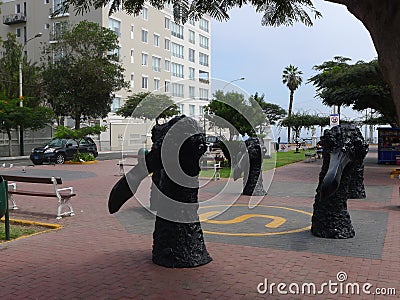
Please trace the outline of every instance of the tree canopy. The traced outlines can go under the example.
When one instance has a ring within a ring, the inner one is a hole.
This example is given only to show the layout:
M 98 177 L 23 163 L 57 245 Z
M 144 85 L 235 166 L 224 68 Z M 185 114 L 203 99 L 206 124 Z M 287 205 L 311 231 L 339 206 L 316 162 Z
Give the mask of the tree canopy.
M 350 106 L 354 109 L 360 111 L 371 108 L 380 113 L 386 122 L 394 126 L 398 126 L 395 107 L 389 86 L 384 80 L 377 59 L 370 62 L 359 61 L 354 64 L 347 64 L 350 59 L 341 57 L 335 57 L 333 61 L 328 61 L 313 67 L 319 73 L 308 79 L 316 88 L 317 93 L 316 97 L 322 99 L 323 104 L 330 106 Z
M 382 73 L 390 88 L 396 109 L 398 121 L 400 119 L 400 58 L 398 54 L 400 50 L 400 36 L 398 32 L 400 25 L 400 2 L 392 0 L 365 0 L 361 1 L 349 0 L 324 0 L 328 2 L 344 5 L 355 17 L 361 21 L 369 32 L 378 54 L 378 60 L 381 67 Z M 184 22 L 189 18 L 197 19 L 202 15 L 207 14 L 220 21 L 229 19 L 229 11 L 233 8 L 248 5 L 255 7 L 256 11 L 263 14 L 262 25 L 274 26 L 291 25 L 295 22 L 301 22 L 308 26 L 313 25 L 312 14 L 316 19 L 322 15 L 314 6 L 312 0 L 250 0 L 219 1 L 205 0 L 182 0 L 178 1 L 164 0 L 149 0 L 149 4 L 158 9 L 163 9 L 165 4 L 172 3 L 175 20 Z M 72 6 L 77 13 L 83 13 L 91 9 L 110 5 L 110 14 L 121 9 L 128 13 L 139 14 L 145 2 L 140 0 L 64 0 L 65 10 Z
M 118 48 L 118 37 L 112 30 L 102 27 L 95 23 L 83 21 L 71 28 L 64 28 L 57 36 L 57 43 L 50 43 L 45 49 L 45 63 L 43 69 L 43 79 L 47 98 L 57 116 L 71 116 L 75 121 L 75 128 L 79 129 L 81 120 L 92 118 L 105 117 L 110 110 L 114 92 L 128 86 L 123 77 L 123 67 L 117 63 L 118 57 L 115 52 Z
M 286 111 L 282 107 L 278 105 L 273 103 L 269 103 L 264 100 L 265 96 L 263 93 L 260 97 L 256 91 L 255 95 L 251 96 L 251 98 L 255 100 L 260 106 L 266 117 L 266 123 L 268 123 L 268 125 L 275 125 L 277 121 L 281 119 L 286 115 Z
M 155 94 L 148 92 L 142 92 L 129 96 L 127 100 L 121 108 L 117 110 L 116 114 L 121 115 L 124 117 L 130 117 L 148 119 L 155 119 L 157 125 L 159 120 L 160 119 L 165 119 L 179 114 L 178 106 L 174 102 L 170 97 L 164 94 Z
M 230 139 L 232 139 L 234 135 L 239 133 L 243 135 L 247 133 L 250 136 L 256 136 L 256 128 L 267 122 L 266 117 L 258 103 L 251 96 L 247 101 L 244 97 L 244 95 L 236 92 L 229 92 L 225 94 L 220 89 L 214 93 L 213 98 L 209 105 L 205 107 L 206 113 L 207 111 L 206 118 L 215 126 L 225 128 L 229 128 L 230 135 Z
M 319 126 L 323 127 L 329 125 L 330 122 L 329 117 L 323 117 L 316 115 L 311 115 L 304 113 L 296 113 L 294 114 L 293 114 L 289 117 L 287 117 L 280 122 L 280 126 L 287 127 L 291 127 L 295 133 L 295 139 L 298 140 L 300 136 L 300 132 L 302 128 L 310 128 L 314 126 Z

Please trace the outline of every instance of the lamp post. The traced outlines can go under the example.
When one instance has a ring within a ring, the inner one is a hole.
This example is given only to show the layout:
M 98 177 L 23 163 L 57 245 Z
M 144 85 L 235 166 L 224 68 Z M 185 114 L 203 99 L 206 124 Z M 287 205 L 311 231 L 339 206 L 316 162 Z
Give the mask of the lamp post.
M 21 55 L 19 63 L 19 100 L 20 98 L 19 106 L 23 108 L 23 81 L 22 70 L 22 66 L 24 55 L 24 50 L 28 42 L 36 38 L 42 37 L 42 33 L 37 33 L 36 35 L 25 41 L 23 46 L 22 48 Z M 20 126 L 19 131 L 20 152 L 20 155 L 23 156 L 24 154 L 24 147 L 23 130 L 23 126 Z
M 245 77 L 240 77 L 242 78 L 235 79 L 230 81 L 225 84 L 221 90 L 223 91 L 225 88 L 226 87 L 230 84 L 237 81 L 245 80 Z

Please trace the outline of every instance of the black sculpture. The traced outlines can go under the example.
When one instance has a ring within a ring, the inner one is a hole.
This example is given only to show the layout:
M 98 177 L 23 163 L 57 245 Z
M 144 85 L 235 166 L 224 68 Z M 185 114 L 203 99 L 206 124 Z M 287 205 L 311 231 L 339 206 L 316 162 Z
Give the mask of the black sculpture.
M 152 197 L 157 197 L 156 204 L 157 213 L 153 238 L 153 245 L 152 258 L 154 263 L 167 267 L 194 267 L 209 263 L 212 259 L 206 249 L 202 231 L 197 212 L 198 208 L 198 188 L 199 160 L 206 150 L 205 136 L 194 119 L 183 116 L 173 118 L 167 123 L 155 126 L 152 131 L 153 137 L 158 137 L 153 144 L 151 151 L 146 155 L 144 163 L 140 163 L 119 180 L 110 193 L 109 202 L 109 213 L 115 213 L 136 191 L 141 181 L 150 173 L 157 174 L 153 179 L 154 184 L 151 189 L 158 189 L 158 192 L 152 192 Z
M 244 171 L 243 190 L 242 195 L 257 196 L 263 196 L 267 194 L 263 187 L 262 168 L 262 152 L 260 142 L 258 138 L 250 137 L 244 142 L 245 148 L 243 145 L 237 157 L 237 163 L 234 170 L 234 180 L 237 180 L 241 175 Z
M 365 142 L 359 129 L 353 125 L 340 125 L 325 131 L 321 139 L 323 147 L 323 163 L 319 178 L 319 183 L 316 192 L 311 230 L 312 234 L 319 237 L 341 239 L 354 237 L 355 233 L 347 207 L 347 199 L 352 198 L 365 198 L 365 190 L 363 182 L 363 172 L 364 170 L 363 161 L 368 151 L 368 144 Z

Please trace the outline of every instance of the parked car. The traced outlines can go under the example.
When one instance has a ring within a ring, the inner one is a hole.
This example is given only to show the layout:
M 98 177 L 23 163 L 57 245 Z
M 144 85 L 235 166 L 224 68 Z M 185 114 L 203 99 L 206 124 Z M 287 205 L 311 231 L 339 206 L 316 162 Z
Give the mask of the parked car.
M 222 138 L 215 136 L 207 136 L 206 139 L 207 148 L 211 150 L 221 148 L 221 142 Z
M 36 165 L 42 164 L 46 162 L 53 163 L 62 164 L 66 161 L 71 160 L 77 152 L 78 148 L 77 142 L 72 139 L 64 139 L 54 138 L 40 147 L 33 148 L 30 155 L 31 162 Z M 79 152 L 84 153 L 90 153 L 97 157 L 98 155 L 97 147 L 93 140 L 89 137 L 86 137 L 81 140 L 79 148 Z

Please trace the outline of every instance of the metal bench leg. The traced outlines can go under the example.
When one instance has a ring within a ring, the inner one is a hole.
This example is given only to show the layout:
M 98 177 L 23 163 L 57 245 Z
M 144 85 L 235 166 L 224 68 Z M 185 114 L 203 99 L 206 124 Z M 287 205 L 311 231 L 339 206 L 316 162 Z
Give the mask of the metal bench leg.
M 57 220 L 61 219 L 63 215 L 65 215 L 74 216 L 75 214 L 73 210 L 72 206 L 70 202 L 70 198 L 65 198 L 67 199 L 62 199 L 59 203 L 57 215 Z M 61 213 L 63 208 L 67 206 L 69 209 L 70 210 L 64 213 Z
M 10 200 L 12 204 L 12 207 L 9 208 L 15 210 L 19 209 L 17 206 L 15 201 L 13 195 L 9 194 L 8 196 L 8 200 Z

